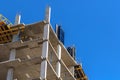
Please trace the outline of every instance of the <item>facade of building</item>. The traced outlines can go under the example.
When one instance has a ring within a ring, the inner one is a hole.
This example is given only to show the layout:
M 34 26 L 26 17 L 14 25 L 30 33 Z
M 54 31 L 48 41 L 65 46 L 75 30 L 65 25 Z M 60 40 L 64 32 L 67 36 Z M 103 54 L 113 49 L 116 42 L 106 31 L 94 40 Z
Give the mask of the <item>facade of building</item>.
M 52 28 L 52 27 L 50 23 L 50 15 L 51 9 L 49 6 L 46 10 L 45 20 L 31 24 L 26 25 L 20 23 L 20 18 L 19 14 L 16 18 L 16 20 L 15 25 L 10 26 L 5 22 L 1 20 L 0 25 L 0 80 L 87 80 L 87 78 L 84 73 L 81 66 L 77 64 L 77 63 L 74 58 L 69 53 Z

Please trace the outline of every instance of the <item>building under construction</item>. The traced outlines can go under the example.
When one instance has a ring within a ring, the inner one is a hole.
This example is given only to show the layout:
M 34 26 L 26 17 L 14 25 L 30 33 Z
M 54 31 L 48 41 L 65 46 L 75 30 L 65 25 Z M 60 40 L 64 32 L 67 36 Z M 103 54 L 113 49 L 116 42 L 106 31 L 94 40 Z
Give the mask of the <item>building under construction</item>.
M 66 48 L 64 45 L 64 33 L 60 26 L 56 25 L 56 30 L 54 31 L 51 24 L 50 23 L 50 16 L 51 8 L 49 7 L 47 7 L 45 16 L 45 20 L 31 24 L 26 25 L 20 23 L 20 15 L 17 15 L 16 18 L 15 23 L 14 25 L 10 23 L 10 21 L 4 17 L 5 16 L 0 15 L 0 80 L 88 80 L 80 64 L 77 63 L 75 59 L 75 48 L 71 47 Z

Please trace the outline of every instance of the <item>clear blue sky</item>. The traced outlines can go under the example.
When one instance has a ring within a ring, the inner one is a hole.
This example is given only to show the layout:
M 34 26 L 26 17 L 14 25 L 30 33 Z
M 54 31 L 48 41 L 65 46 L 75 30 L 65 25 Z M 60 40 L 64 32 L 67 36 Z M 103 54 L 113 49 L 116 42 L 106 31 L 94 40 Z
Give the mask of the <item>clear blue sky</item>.
M 85 72 L 89 79 L 90 80 L 120 80 L 120 1 L 118 0 L 1 0 L 0 9 L 0 13 L 7 17 L 10 21 L 14 23 L 14 18 L 17 12 L 21 13 L 22 17 L 21 23 L 22 22 L 26 23 L 24 24 L 32 23 L 38 21 L 40 21 L 44 19 L 45 7 L 48 5 L 50 5 L 52 9 L 51 23 L 53 26 L 53 29 L 56 23 L 57 23 L 61 25 L 65 32 L 65 45 L 68 46 L 73 44 L 76 46 L 77 50 L 77 56 L 76 54 L 77 59 L 81 61 L 83 65 L 83 68 Z

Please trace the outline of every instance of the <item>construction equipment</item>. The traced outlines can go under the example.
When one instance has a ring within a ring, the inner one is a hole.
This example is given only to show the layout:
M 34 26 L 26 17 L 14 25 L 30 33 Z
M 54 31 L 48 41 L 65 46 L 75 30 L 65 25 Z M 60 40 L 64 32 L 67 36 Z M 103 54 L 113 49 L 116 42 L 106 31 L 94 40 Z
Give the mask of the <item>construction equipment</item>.
M 77 65 L 73 68 L 75 68 L 75 74 L 74 75 L 77 80 L 88 80 L 87 77 L 84 72 L 81 66 L 82 65 Z
M 6 18 L 0 14 L 0 44 L 11 42 L 12 40 L 13 35 L 18 33 L 19 30 L 23 31 L 24 29 L 24 25 L 22 24 L 16 25 L 12 25 L 12 23 Z
M 3 22 L 9 26 L 12 26 L 12 23 L 5 17 L 1 14 L 0 15 L 0 22 Z

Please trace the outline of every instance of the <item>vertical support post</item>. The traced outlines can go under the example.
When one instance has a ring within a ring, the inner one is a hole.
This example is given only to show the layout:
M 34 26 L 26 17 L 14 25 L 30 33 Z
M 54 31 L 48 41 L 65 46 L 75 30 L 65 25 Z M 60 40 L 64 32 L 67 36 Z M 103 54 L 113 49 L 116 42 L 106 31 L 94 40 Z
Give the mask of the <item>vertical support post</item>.
M 21 16 L 20 14 L 17 14 L 15 20 L 15 24 L 20 24 Z
M 6 80 L 13 80 L 13 68 L 9 68 L 7 73 L 7 77 Z M 15 60 L 16 53 L 16 49 L 11 49 L 10 54 L 9 60 Z M 18 34 L 14 35 L 12 41 L 13 42 L 14 42 L 19 40 L 19 31 Z M 15 24 L 20 24 L 20 17 L 22 16 L 18 15 L 16 17 Z
M 47 23 L 51 23 L 50 22 L 51 10 L 52 9 L 48 6 L 47 5 L 46 12 L 45 19 Z
M 61 65 L 59 61 L 61 60 L 61 46 L 59 44 L 57 47 L 58 51 L 57 49 L 58 59 L 58 61 L 56 65 L 56 72 L 59 78 L 60 78 L 61 74 Z
M 13 80 L 13 68 L 9 68 L 11 69 L 8 69 L 7 78 L 7 80 Z
M 48 49 L 49 45 L 48 41 L 45 41 L 43 44 L 42 53 L 42 57 L 43 61 L 41 63 L 41 71 L 40 69 L 41 73 L 40 75 L 42 80 L 46 80 L 47 72 L 47 60 L 46 60 L 48 57 Z
M 41 63 L 40 74 L 41 80 L 46 80 L 47 78 L 46 79 L 47 73 L 47 61 L 48 55 L 49 41 L 48 43 L 49 37 L 49 28 L 50 18 L 50 14 L 51 8 L 49 7 L 47 7 L 46 12 L 45 19 L 47 23 L 47 25 L 46 23 L 44 27 L 43 40 L 47 40 L 44 42 L 43 41 L 42 53 L 42 57 L 43 61 Z
M 10 54 L 9 60 L 14 60 L 16 55 L 16 50 L 15 49 L 11 49 Z
M 7 80 L 13 80 L 13 68 L 9 68 L 7 74 Z M 11 49 L 10 54 L 9 60 L 15 60 L 16 52 L 16 50 L 15 49 Z

